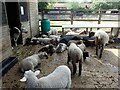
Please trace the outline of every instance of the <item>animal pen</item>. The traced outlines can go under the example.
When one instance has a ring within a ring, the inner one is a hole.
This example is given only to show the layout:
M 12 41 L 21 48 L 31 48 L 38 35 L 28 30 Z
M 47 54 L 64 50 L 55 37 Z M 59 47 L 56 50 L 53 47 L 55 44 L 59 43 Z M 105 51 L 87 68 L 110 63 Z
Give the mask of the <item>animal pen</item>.
M 74 11 L 70 9 L 44 9 L 46 10 L 41 10 L 38 15 L 39 15 L 39 33 L 37 33 L 33 35 L 32 36 L 33 42 L 28 45 L 22 46 L 24 45 L 18 45 L 13 51 L 13 56 L 17 57 L 18 58 L 18 62 L 3 76 L 2 79 L 3 88 L 8 88 L 12 89 L 15 88 L 26 89 L 27 87 L 26 83 L 24 83 L 20 82 L 20 80 L 23 76 L 24 75 L 21 71 L 20 73 L 20 62 L 25 58 L 34 54 L 38 53 L 39 50 L 43 47 L 43 43 L 37 43 L 38 38 L 41 31 L 41 21 L 44 19 L 49 19 L 50 21 L 50 32 L 53 28 L 54 29 L 58 30 L 58 35 L 61 35 L 62 33 L 62 25 L 66 24 L 71 25 L 84 23 L 85 24 L 111 24 L 109 23 L 119 24 L 120 21 L 119 16 L 120 15 L 119 11 L 119 9 L 117 13 L 105 13 L 106 10 L 97 11 L 99 12 L 96 14 L 91 13 L 91 11 L 86 11 L 88 12 L 82 13 L 85 11 Z M 119 48 L 119 39 L 120 35 L 118 33 L 117 38 L 117 40 L 115 37 L 115 42 L 106 46 L 103 56 L 101 59 L 98 59 L 95 55 L 95 47 L 90 45 L 91 46 L 86 47 L 86 51 L 90 52 L 89 53 L 89 57 L 87 57 L 85 62 L 83 62 L 82 69 L 82 73 L 80 77 L 77 76 L 79 75 L 72 76 L 72 81 L 71 88 L 106 88 L 110 89 L 114 88 L 118 88 L 119 82 L 118 78 L 120 74 L 118 71 L 119 67 L 118 68 L 119 56 L 118 52 Z M 50 56 L 51 55 L 48 55 L 48 59 L 43 60 L 41 63 L 35 70 L 37 69 L 41 71 L 40 75 L 37 77 L 43 77 L 48 75 L 52 72 L 59 66 L 64 64 L 67 65 L 67 57 L 68 59 L 67 52 L 67 47 L 66 50 L 64 52 L 60 53 L 58 53 L 54 52 L 54 54 Z M 100 28 L 74 28 L 76 29 L 68 28 L 70 29 L 65 29 L 65 33 L 66 33 L 70 30 L 77 31 L 95 31 Z M 110 34 L 114 28 L 106 28 L 105 31 Z M 80 35 L 84 37 L 84 33 Z M 71 38 L 79 38 L 75 36 Z M 102 30 L 104 30 L 105 29 L 103 27 Z M 47 48 L 47 50 L 51 49 L 49 48 Z M 44 49 L 41 50 L 46 50 L 46 48 Z M 72 67 L 70 66 L 68 65 L 68 67 Z M 78 74 L 78 69 L 77 72 Z M 35 40 L 36 38 L 36 42 Z M 11 86 L 10 84 L 11 82 Z

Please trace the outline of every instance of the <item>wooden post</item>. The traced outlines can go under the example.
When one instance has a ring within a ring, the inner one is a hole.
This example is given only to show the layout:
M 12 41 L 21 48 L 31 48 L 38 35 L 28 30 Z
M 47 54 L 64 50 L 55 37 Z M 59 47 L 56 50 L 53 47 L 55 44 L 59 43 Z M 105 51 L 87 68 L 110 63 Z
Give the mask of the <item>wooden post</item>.
M 73 23 L 73 13 L 75 12 L 71 11 L 71 26 Z
M 98 24 L 102 23 L 101 22 L 101 15 L 102 17 L 101 12 L 101 5 L 100 3 L 99 13 Z M 99 30 L 99 28 L 96 29 Z
M 42 21 L 44 18 L 44 10 L 42 10 Z
M 74 13 L 71 9 L 71 26 L 73 23 L 73 15 Z M 73 29 L 71 28 L 70 28 L 71 30 Z

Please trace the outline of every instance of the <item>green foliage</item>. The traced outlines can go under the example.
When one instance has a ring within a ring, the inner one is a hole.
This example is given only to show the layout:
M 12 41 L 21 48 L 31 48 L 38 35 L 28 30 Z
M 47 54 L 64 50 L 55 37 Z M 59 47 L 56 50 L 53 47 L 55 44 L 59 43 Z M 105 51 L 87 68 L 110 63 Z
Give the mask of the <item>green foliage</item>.
M 40 2 L 39 0 L 38 5 L 38 10 L 40 11 L 41 10 L 48 9 L 52 9 L 55 3 L 56 2 Z
M 97 13 L 99 10 L 99 9 L 103 10 L 116 9 L 120 9 L 120 1 L 118 2 L 100 2 L 94 3 L 92 7 L 91 6 L 91 11 L 92 9 L 93 13 Z
M 39 11 L 45 9 L 47 9 L 48 3 L 49 2 L 38 2 L 38 9 Z

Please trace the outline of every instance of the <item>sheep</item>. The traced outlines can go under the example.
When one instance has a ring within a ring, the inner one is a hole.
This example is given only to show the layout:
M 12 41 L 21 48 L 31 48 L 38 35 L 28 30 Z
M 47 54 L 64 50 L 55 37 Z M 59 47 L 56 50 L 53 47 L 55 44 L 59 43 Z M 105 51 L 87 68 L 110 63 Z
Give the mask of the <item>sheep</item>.
M 41 52 L 47 52 L 45 53 L 50 54 L 51 57 L 55 51 L 54 45 L 53 44 L 49 44 L 44 46 L 38 51 L 38 53 Z
M 39 52 L 41 53 L 31 55 L 31 56 L 26 57 L 26 58 L 21 61 L 21 71 L 23 72 L 27 70 L 31 70 L 34 71 L 34 69 L 37 65 L 41 63 L 42 59 L 46 58 L 47 60 L 48 58 L 48 56 L 46 52 Z
M 51 35 L 58 35 L 58 33 L 57 29 L 53 29 L 49 31 L 48 34 Z
M 67 49 L 67 45 L 63 43 L 59 43 L 57 47 L 56 48 L 56 53 L 60 53 L 66 50 Z
M 51 43 L 54 44 L 55 42 L 56 41 L 52 38 L 38 38 L 34 37 L 30 40 L 32 41 L 30 42 L 34 44 L 39 43 L 43 45 L 46 45 Z
M 16 46 L 17 46 L 17 42 L 19 37 L 21 33 L 20 29 L 16 28 L 18 27 L 14 27 L 10 29 L 11 42 L 12 48 Z
M 22 82 L 26 82 L 28 88 L 70 88 L 71 86 L 71 72 L 69 68 L 65 65 L 61 65 L 57 67 L 53 72 L 46 76 L 42 77 L 38 79 L 37 76 L 40 72 L 41 71 L 36 71 L 34 72 L 30 70 L 25 72 L 24 75 L 25 76 L 21 79 L 19 80 Z
M 81 34 L 76 32 L 70 31 L 65 34 L 67 35 L 79 35 Z
M 67 64 L 69 64 L 70 60 L 72 62 L 73 70 L 73 75 L 75 75 L 77 68 L 76 63 L 80 62 L 79 63 L 79 77 L 81 74 L 82 68 L 83 54 L 82 50 L 74 43 L 70 43 L 70 47 L 69 45 L 68 50 L 67 54 L 68 52 L 68 57 Z
M 80 44 L 76 45 L 84 52 L 86 49 L 86 47 L 82 40 L 80 40 Z
M 95 42 L 96 50 L 96 54 L 100 59 L 102 56 L 102 55 L 105 45 L 108 44 L 109 39 L 109 35 L 104 31 L 102 30 L 98 30 L 95 32 L 89 32 L 91 33 L 90 38 L 92 36 L 95 37 Z M 98 55 L 98 49 L 100 49 L 100 55 Z M 93 36 L 93 35 L 94 35 L 95 36 Z
M 80 43 L 82 43 L 77 45 L 83 52 L 83 59 L 85 62 L 86 57 L 89 57 L 89 53 L 86 51 L 86 47 L 82 40 L 80 40 Z
M 79 44 L 81 44 L 81 40 L 69 40 L 67 44 L 68 47 L 70 44 L 70 43 L 74 43 L 78 45 Z

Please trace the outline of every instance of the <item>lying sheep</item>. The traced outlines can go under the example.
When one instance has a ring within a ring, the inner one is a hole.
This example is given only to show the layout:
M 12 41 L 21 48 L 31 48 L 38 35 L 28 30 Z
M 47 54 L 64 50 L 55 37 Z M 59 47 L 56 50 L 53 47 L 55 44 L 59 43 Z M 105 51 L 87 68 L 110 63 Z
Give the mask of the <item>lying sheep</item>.
M 79 63 L 79 77 L 81 74 L 82 68 L 83 54 L 82 50 L 74 43 L 70 43 L 70 46 L 68 48 L 68 59 L 67 61 L 68 65 L 71 60 L 73 67 L 73 76 L 76 72 L 77 68 L 76 63 L 80 62 Z
M 79 35 L 81 34 L 76 32 L 70 31 L 65 34 L 67 35 Z
M 31 55 L 31 56 L 26 57 L 26 58 L 21 61 L 21 71 L 23 72 L 27 70 L 31 70 L 34 71 L 34 69 L 37 65 L 41 63 L 41 60 L 45 58 L 48 59 L 48 56 L 46 52 L 39 52 L 41 53 Z
M 48 34 L 51 35 L 58 35 L 58 33 L 57 29 L 53 29 L 49 31 Z
M 108 34 L 104 31 L 102 30 L 98 30 L 95 32 L 90 32 L 92 33 L 91 36 L 93 36 L 94 34 L 95 40 L 96 50 L 96 54 L 100 59 L 102 56 L 103 50 L 106 44 L 108 44 L 109 38 Z M 100 49 L 100 55 L 98 55 L 98 49 Z
M 70 44 L 70 43 L 74 43 L 78 45 L 79 44 L 81 44 L 81 40 L 69 40 L 69 42 L 67 44 L 68 47 Z
M 46 45 L 41 48 L 38 52 L 38 53 L 42 52 L 46 52 L 48 55 L 49 53 L 51 57 L 55 51 L 54 45 L 52 44 L 48 44 L 50 45 Z
M 38 38 L 34 37 L 31 39 L 31 43 L 38 43 L 44 45 L 50 44 L 50 43 L 54 44 L 55 42 L 56 41 L 52 38 Z
M 56 53 L 60 53 L 66 50 L 67 49 L 67 45 L 63 43 L 59 43 L 57 47 L 56 48 Z
M 39 79 L 36 77 L 40 72 L 38 71 L 34 72 L 30 70 L 25 72 L 24 75 L 25 76 L 21 79 L 20 80 L 21 82 L 25 82 L 26 81 L 28 88 L 70 88 L 71 86 L 71 72 L 69 68 L 65 65 L 61 65 L 59 66 L 50 74 L 48 76 L 42 77 Z

